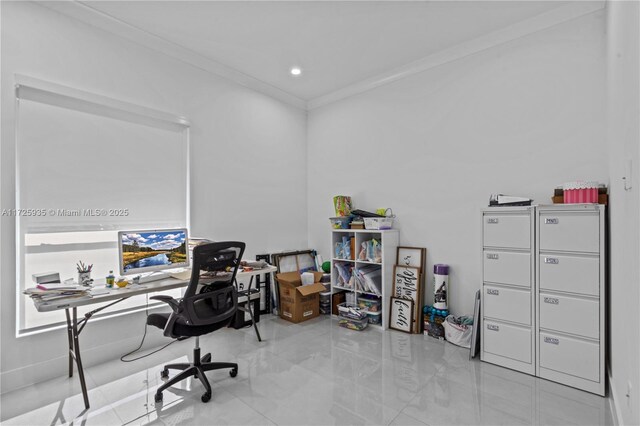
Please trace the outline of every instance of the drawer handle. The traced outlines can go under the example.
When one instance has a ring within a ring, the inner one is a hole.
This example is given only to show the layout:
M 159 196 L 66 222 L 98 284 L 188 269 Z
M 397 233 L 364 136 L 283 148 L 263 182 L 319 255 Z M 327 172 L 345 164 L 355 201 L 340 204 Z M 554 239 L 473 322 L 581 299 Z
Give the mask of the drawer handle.
M 558 338 L 544 337 L 544 342 L 547 343 L 557 345 L 559 345 L 559 340 Z
M 494 295 L 498 296 L 499 294 L 499 290 L 495 289 L 487 289 L 486 293 L 489 295 Z
M 489 253 L 486 255 L 487 259 L 492 260 L 499 260 L 499 255 L 497 254 L 493 254 Z
M 559 259 L 557 258 L 549 257 L 545 257 L 544 262 L 546 264 L 559 264 Z
M 559 299 L 557 298 L 548 297 L 544 297 L 544 302 L 550 304 L 559 305 Z
M 545 224 L 559 224 L 559 219 L 557 218 L 545 218 Z
M 497 218 L 488 218 L 487 221 L 488 224 L 497 224 L 499 223 L 499 219 Z
M 487 324 L 486 329 L 487 327 L 487 330 L 499 332 L 499 325 Z

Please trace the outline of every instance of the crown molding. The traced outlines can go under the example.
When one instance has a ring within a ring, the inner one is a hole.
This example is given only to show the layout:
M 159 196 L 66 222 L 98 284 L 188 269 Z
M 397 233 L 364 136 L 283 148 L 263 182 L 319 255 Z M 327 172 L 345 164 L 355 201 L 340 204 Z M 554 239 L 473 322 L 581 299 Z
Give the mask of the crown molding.
M 418 60 L 310 100 L 306 101 L 254 77 L 206 57 L 191 50 L 133 26 L 95 9 L 89 5 L 75 0 L 69 1 L 56 1 L 36 0 L 35 3 L 121 37 L 206 71 L 304 110 L 311 110 L 379 87 L 436 67 L 549 28 L 605 8 L 606 0 L 597 0 L 575 1 L 498 30 L 443 50 Z
M 376 88 L 447 63 L 543 30 L 576 18 L 595 12 L 604 8 L 606 4 L 604 0 L 596 1 L 575 1 L 506 27 L 433 54 L 408 64 L 310 100 L 307 104 L 307 109 L 311 110 Z
M 172 57 L 195 67 L 231 81 L 242 86 L 249 88 L 301 109 L 306 109 L 307 102 L 285 91 L 235 69 L 208 58 L 191 50 L 133 26 L 93 8 L 88 4 L 75 1 L 53 1 L 39 0 L 34 2 L 42 6 L 83 22 L 158 52 Z

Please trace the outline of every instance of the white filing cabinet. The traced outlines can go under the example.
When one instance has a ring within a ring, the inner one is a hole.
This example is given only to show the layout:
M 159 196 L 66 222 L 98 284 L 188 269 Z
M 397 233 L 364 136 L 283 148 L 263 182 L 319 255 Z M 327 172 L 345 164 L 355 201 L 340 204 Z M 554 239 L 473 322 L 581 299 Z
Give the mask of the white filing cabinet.
M 535 374 L 535 333 L 534 322 L 535 316 L 534 277 L 535 207 L 497 207 L 483 210 L 483 282 L 481 311 L 482 315 L 481 360 L 531 374 Z
M 576 204 L 569 205 L 538 206 L 536 216 L 537 229 L 536 236 L 536 288 L 535 292 L 537 303 L 535 332 L 537 339 L 536 374 L 540 377 L 605 396 L 605 216 L 604 205 Z

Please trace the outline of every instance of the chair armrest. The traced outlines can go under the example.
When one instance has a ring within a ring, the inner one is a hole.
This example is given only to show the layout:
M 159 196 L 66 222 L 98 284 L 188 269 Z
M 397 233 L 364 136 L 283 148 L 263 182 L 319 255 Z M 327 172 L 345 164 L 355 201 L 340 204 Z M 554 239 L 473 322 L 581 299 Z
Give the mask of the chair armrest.
M 151 300 L 158 300 L 168 304 L 176 314 L 179 310 L 179 303 L 177 300 L 170 296 L 166 295 L 158 295 L 150 297 Z

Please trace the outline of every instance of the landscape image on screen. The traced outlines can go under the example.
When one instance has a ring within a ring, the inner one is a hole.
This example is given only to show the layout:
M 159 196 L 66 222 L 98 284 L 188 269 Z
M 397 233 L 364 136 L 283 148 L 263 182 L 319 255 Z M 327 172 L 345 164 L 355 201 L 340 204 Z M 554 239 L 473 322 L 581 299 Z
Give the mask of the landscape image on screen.
M 186 235 L 185 231 L 175 230 L 170 231 L 159 231 L 122 234 L 121 240 L 122 248 L 122 259 L 125 272 L 133 269 L 180 264 L 187 262 Z

